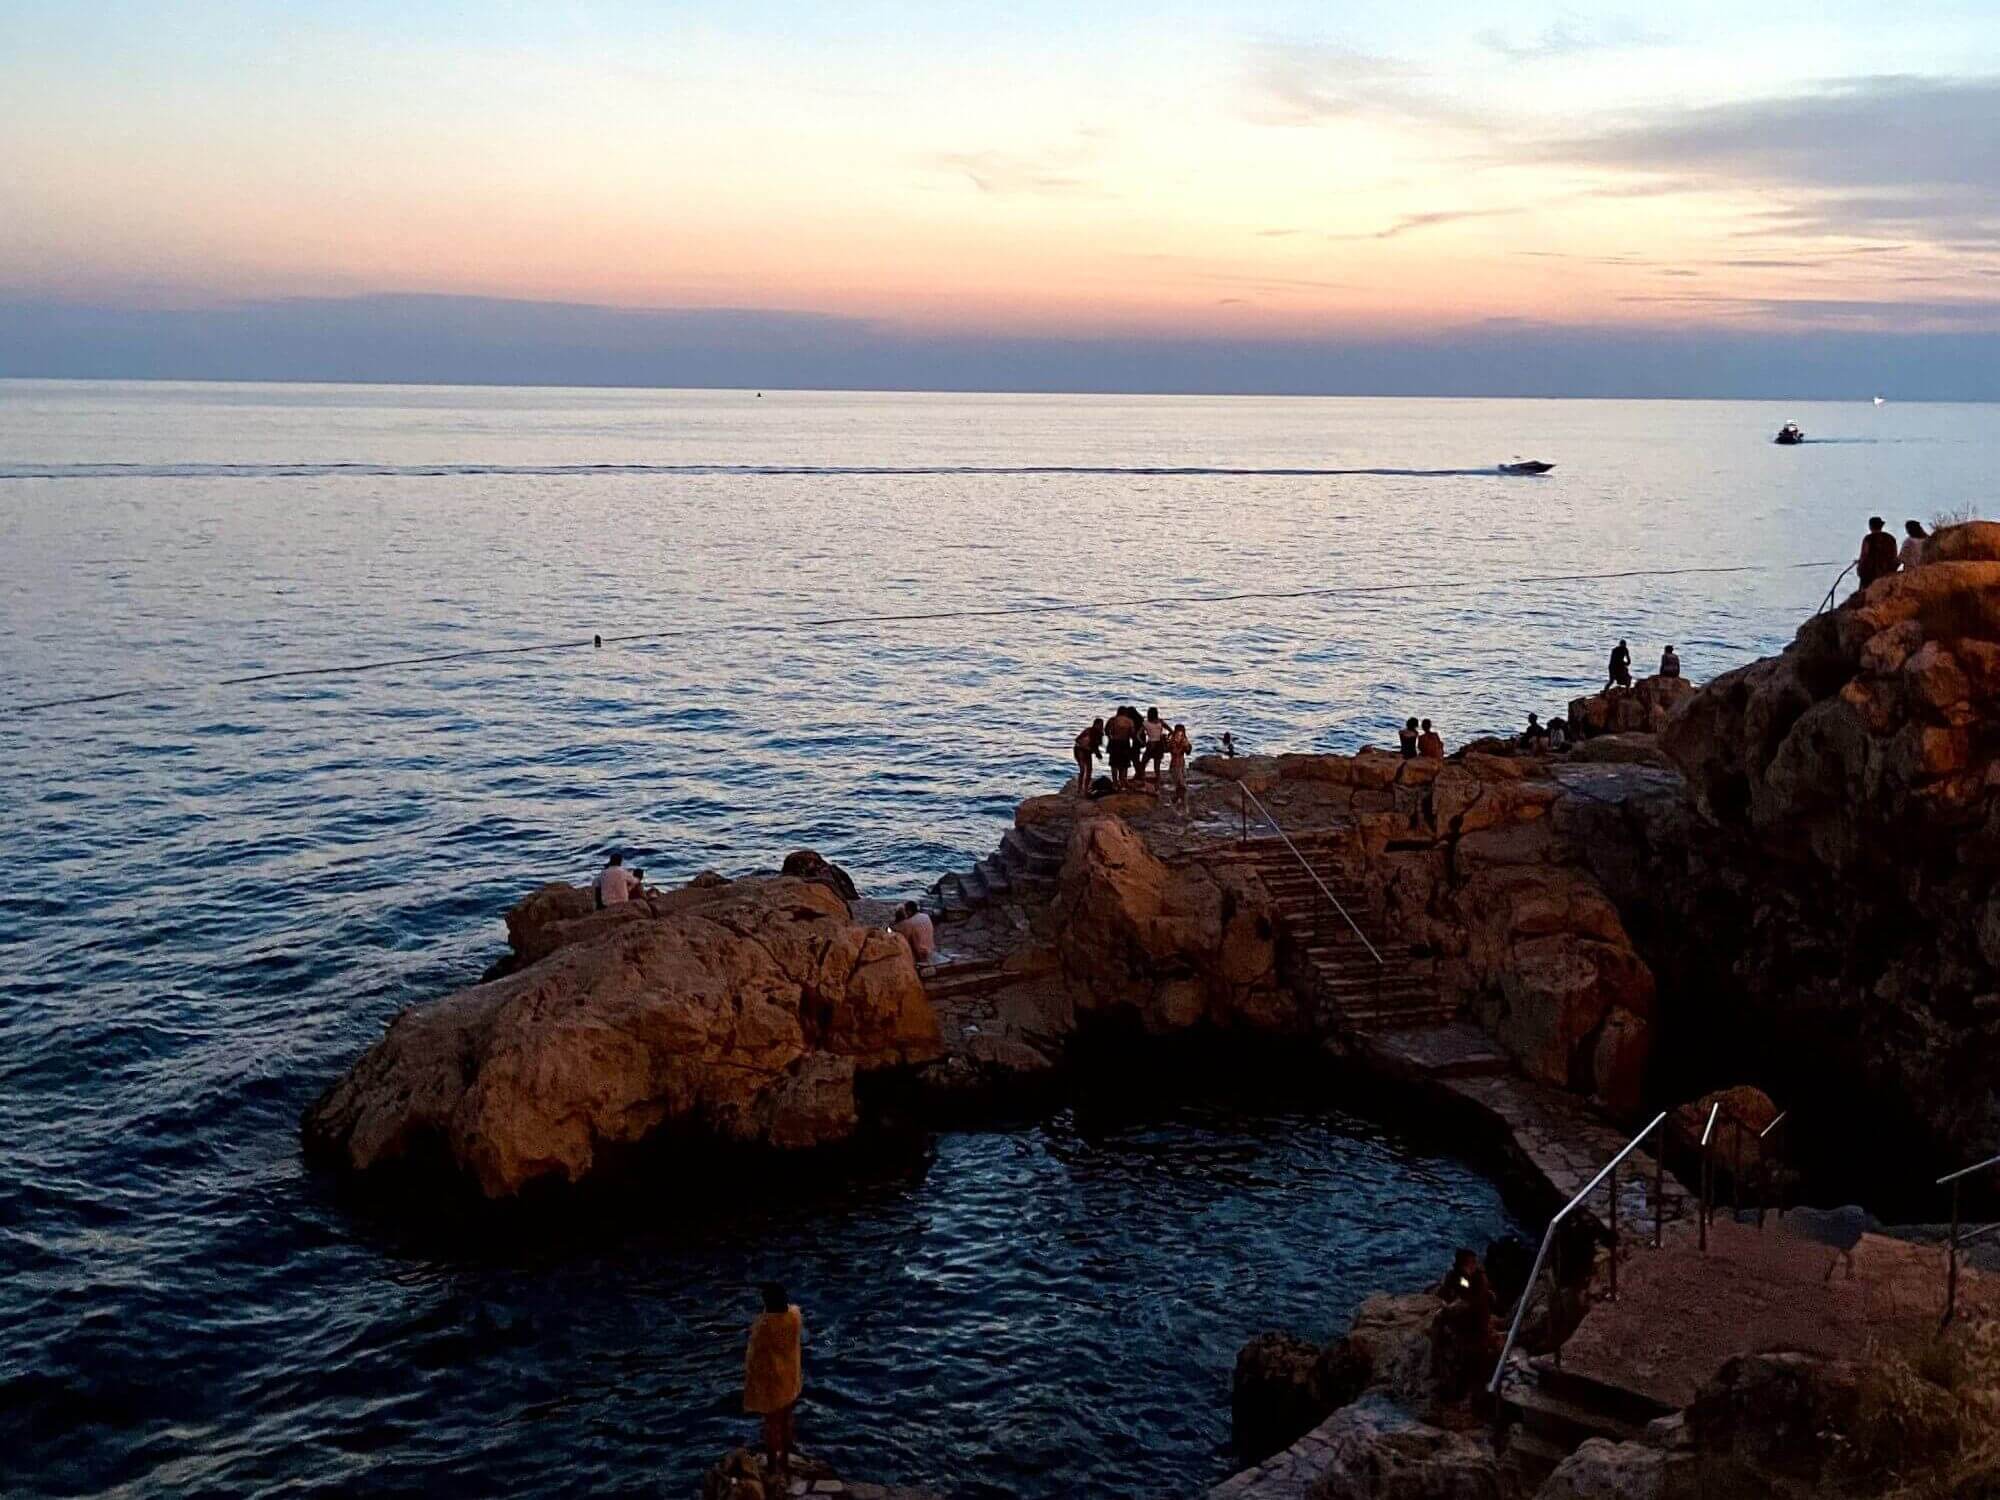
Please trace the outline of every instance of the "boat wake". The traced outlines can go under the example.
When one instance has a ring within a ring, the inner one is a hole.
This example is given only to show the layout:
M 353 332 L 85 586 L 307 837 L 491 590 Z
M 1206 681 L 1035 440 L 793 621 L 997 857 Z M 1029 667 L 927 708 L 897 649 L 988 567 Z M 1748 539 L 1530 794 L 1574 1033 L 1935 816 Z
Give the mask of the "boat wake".
M 775 476 L 830 477 L 1082 476 L 1319 478 L 1324 477 L 1456 478 L 1494 475 L 1492 468 L 1306 467 L 1126 466 L 1048 464 L 995 466 L 965 465 L 882 466 L 731 464 L 409 465 L 305 462 L 272 464 L 149 464 L 95 463 L 0 466 L 0 480 L 280 478 L 360 477 L 540 477 L 641 476 L 684 477 Z

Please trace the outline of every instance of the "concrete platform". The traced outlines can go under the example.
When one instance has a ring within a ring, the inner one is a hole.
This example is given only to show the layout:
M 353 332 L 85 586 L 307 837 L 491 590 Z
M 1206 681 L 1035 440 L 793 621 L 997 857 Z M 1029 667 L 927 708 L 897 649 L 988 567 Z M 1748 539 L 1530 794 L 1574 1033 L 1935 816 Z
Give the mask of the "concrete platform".
M 1944 1298 L 1944 1251 L 1939 1247 L 1863 1233 L 1850 1253 L 1801 1235 L 1773 1217 L 1761 1233 L 1752 1222 L 1718 1221 L 1711 1226 L 1708 1253 L 1700 1252 L 1694 1223 L 1671 1225 L 1662 1250 L 1634 1243 L 1620 1262 L 1619 1300 L 1596 1302 L 1563 1348 L 1560 1371 L 1564 1381 L 1593 1384 L 1668 1408 L 1683 1407 L 1732 1354 L 1790 1348 L 1836 1358 L 1861 1358 L 1873 1347 L 1917 1347 L 1936 1332 Z M 1960 1307 L 1969 1312 L 2000 1312 L 2000 1278 L 1966 1269 L 1960 1283 Z

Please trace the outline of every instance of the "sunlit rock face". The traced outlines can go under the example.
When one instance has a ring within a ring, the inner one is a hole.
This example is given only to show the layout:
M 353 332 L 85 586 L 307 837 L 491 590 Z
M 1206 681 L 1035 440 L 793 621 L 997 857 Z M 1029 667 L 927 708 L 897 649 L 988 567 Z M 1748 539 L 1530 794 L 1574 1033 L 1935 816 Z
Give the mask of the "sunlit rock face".
M 891 934 L 850 922 L 845 901 L 827 883 L 781 877 L 700 883 L 596 911 L 588 893 L 546 886 L 509 913 L 510 935 L 524 968 L 406 1011 L 306 1114 L 304 1139 L 314 1157 L 353 1172 L 439 1160 L 469 1176 L 487 1196 L 508 1197 L 539 1178 L 579 1181 L 601 1165 L 607 1152 L 674 1129 L 699 1139 L 796 1149 L 844 1139 L 857 1128 L 856 1076 L 870 1069 L 921 1062 L 939 1052 L 937 1024 L 905 944 Z

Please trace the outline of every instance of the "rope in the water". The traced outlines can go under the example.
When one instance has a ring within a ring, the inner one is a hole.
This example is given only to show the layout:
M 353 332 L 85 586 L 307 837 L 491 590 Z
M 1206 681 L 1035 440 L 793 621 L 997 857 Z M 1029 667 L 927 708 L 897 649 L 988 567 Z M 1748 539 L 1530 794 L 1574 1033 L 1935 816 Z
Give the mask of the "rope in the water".
M 653 631 L 552 640 L 506 647 L 477 648 L 341 664 L 271 670 L 209 680 L 139 686 L 3 706 L 14 715 L 149 696 L 159 696 L 312 677 L 357 675 L 396 668 L 654 642 L 712 633 L 779 633 L 861 625 L 881 626 L 1134 608 L 1165 604 L 1184 607 L 1381 594 L 1422 590 L 1431 592 L 1530 585 L 1813 569 L 1834 566 L 1832 560 L 1811 562 L 1620 570 L 1607 572 L 1524 576 L 1506 579 L 1423 580 L 1283 590 L 1258 590 L 1206 595 L 1165 594 L 1134 598 L 1060 602 L 891 614 L 862 614 L 683 626 Z

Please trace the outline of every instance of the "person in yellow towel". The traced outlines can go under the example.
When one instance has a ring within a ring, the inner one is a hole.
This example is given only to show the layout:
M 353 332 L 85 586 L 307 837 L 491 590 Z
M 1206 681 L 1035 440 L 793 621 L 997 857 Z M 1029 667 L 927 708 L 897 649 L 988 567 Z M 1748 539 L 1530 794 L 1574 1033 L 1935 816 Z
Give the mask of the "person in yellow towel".
M 765 1310 L 751 1325 L 745 1361 L 744 1410 L 761 1416 L 768 1469 L 781 1474 L 787 1470 L 793 1446 L 793 1410 L 802 1390 L 802 1348 L 804 1332 L 801 1310 L 788 1302 L 784 1287 L 768 1281 L 759 1287 Z

